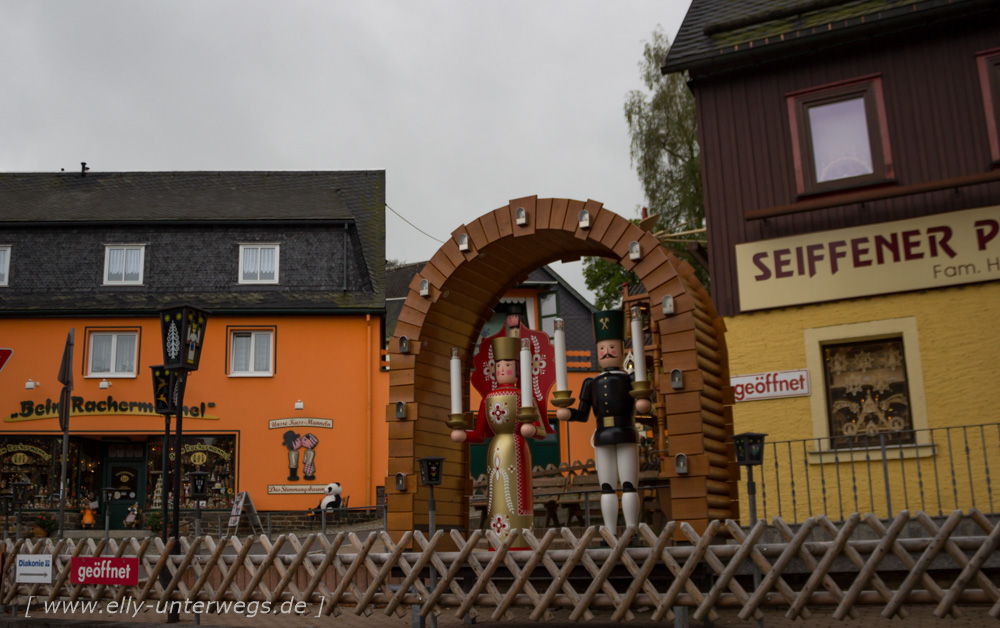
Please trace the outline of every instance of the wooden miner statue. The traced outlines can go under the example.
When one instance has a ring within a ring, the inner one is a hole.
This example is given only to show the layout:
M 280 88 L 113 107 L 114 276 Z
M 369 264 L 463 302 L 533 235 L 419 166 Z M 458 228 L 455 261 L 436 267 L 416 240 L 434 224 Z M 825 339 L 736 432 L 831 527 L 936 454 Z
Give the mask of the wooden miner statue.
M 578 409 L 558 408 L 557 415 L 558 420 L 586 422 L 592 410 L 596 420 L 596 429 L 591 440 L 595 450 L 596 469 L 601 487 L 601 507 L 604 526 L 611 530 L 616 530 L 618 517 L 618 497 L 616 492 L 620 482 L 621 492 L 621 505 L 626 526 L 638 526 L 640 511 L 640 500 L 637 490 L 639 470 L 638 442 L 639 438 L 635 423 L 635 412 L 646 413 L 652 408 L 649 398 L 633 398 L 631 376 L 622 370 L 624 347 L 624 313 L 619 310 L 595 312 L 593 316 L 598 362 L 603 371 L 596 378 L 588 378 L 583 382 Z

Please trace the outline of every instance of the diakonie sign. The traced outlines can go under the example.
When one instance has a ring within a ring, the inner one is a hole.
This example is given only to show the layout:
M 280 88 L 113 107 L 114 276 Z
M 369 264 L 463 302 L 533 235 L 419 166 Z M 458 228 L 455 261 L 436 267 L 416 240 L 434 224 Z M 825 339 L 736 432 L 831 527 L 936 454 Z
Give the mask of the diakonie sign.
M 911 219 L 736 245 L 741 310 L 745 311 L 994 280 L 1000 279 L 1000 207 L 990 207 Z

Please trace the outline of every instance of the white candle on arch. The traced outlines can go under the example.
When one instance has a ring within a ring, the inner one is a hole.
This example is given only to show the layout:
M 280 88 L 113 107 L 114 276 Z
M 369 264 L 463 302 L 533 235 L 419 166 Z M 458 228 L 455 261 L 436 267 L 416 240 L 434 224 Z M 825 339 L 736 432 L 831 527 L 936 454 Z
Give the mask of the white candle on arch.
M 556 390 L 560 391 L 564 391 L 568 390 L 568 381 L 567 366 L 566 347 L 565 324 L 563 319 L 557 318 L 554 322 L 554 343 L 556 378 Z
M 459 357 L 459 349 L 453 346 L 450 362 L 450 381 L 451 403 L 451 414 L 458 414 L 462 413 L 461 383 L 461 361 Z
M 631 307 L 631 330 L 633 354 L 635 365 L 635 381 L 646 381 L 647 373 L 644 352 L 644 336 L 642 328 L 642 316 L 639 307 Z
M 531 369 L 531 359 L 530 340 L 526 338 L 521 339 L 520 362 L 520 371 L 521 407 L 533 407 L 531 391 L 532 386 Z

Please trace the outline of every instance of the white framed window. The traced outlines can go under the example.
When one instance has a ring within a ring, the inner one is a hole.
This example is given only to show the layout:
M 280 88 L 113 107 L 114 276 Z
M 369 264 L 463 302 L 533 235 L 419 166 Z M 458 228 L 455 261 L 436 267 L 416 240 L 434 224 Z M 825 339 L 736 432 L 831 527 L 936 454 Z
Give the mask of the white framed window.
M 555 320 L 559 315 L 559 306 L 558 293 L 554 291 L 541 293 L 538 295 L 539 305 L 539 314 L 541 329 L 547 333 L 552 339 L 555 330 L 554 326 Z
M 11 245 L 0 245 L 0 287 L 9 285 L 9 266 L 11 254 Z
M 138 331 L 90 331 L 88 338 L 88 377 L 135 377 L 137 369 L 138 341 Z
M 273 375 L 274 330 L 232 330 L 230 336 L 230 365 L 229 376 L 235 376 L 265 377 Z
M 144 257 L 144 251 L 145 245 L 139 244 L 113 244 L 105 246 L 104 285 L 142 285 L 143 281 Z
M 277 284 L 279 277 L 279 256 L 280 248 L 279 244 L 253 244 L 240 244 L 239 283 L 244 284 Z

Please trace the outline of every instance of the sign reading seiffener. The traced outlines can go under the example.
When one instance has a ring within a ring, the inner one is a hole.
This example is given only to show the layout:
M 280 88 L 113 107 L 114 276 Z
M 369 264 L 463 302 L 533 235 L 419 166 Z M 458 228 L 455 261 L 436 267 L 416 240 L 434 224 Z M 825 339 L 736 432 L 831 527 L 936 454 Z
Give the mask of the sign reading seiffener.
M 814 233 L 737 245 L 736 250 L 741 309 L 745 311 L 995 280 L 1000 279 L 1000 206 L 932 215 L 918 218 Z

